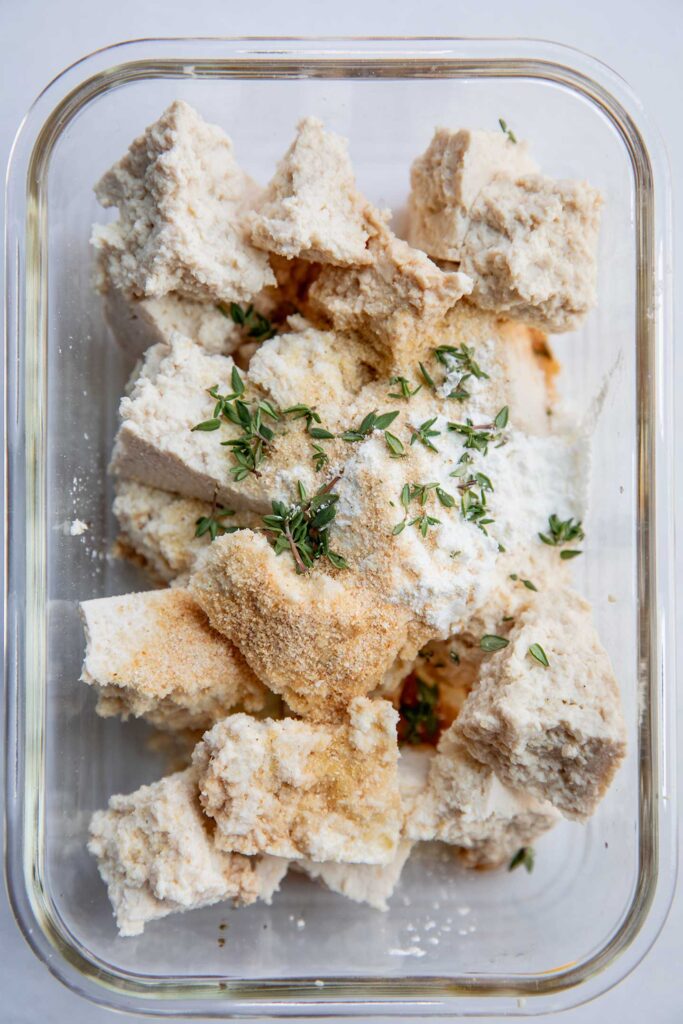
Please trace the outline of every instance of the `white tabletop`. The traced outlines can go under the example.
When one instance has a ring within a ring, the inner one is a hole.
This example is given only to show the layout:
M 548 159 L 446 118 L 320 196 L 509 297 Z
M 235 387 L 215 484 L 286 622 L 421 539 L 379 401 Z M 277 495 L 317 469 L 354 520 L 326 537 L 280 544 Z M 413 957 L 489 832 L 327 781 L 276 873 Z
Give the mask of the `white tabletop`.
M 280 0 L 253 0 L 248 5 L 230 0 L 31 0 L 0 0 L 0 44 L 2 51 L 3 102 L 0 111 L 0 164 L 4 164 L 19 120 L 38 91 L 66 65 L 98 47 L 132 37 L 184 35 L 302 35 L 306 34 L 527 36 L 550 39 L 578 47 L 604 60 L 627 80 L 646 105 L 666 138 L 677 199 L 683 179 L 683 1 L 675 0 L 502 0 L 463 4 L 451 0 L 347 0 L 338 6 L 318 0 L 284 3 Z M 597 1001 L 564 1014 L 561 1019 L 569 1024 L 633 1023 L 677 1024 L 683 1020 L 683 983 L 681 977 L 683 938 L 683 898 L 680 894 L 653 950 L 629 978 Z M 0 1020 L 5 1024 L 97 1024 L 133 1019 L 91 1006 L 60 985 L 32 955 L 11 918 L 4 891 L 0 891 Z M 683 239 L 683 202 L 677 203 L 675 235 L 679 261 Z M 683 580 L 683 558 L 679 549 L 678 578 Z M 680 438 L 683 415 L 679 412 L 676 435 Z M 683 715 L 679 707 L 679 735 L 683 737 Z M 681 323 L 681 301 L 678 297 L 676 314 Z M 679 490 L 678 508 L 683 508 L 683 491 Z M 678 378 L 683 385 L 682 365 L 679 359 Z M 679 637 L 683 618 L 679 615 Z

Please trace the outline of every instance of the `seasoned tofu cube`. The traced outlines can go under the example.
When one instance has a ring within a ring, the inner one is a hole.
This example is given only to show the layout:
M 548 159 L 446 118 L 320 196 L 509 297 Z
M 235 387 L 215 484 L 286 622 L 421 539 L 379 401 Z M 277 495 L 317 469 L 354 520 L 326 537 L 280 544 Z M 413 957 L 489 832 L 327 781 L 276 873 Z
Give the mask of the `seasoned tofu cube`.
M 158 727 L 170 730 L 207 728 L 238 706 L 257 711 L 265 705 L 266 691 L 233 644 L 212 629 L 204 613 L 186 592 L 180 589 L 167 589 L 85 601 L 80 606 L 86 634 L 87 646 L 81 679 L 98 689 L 97 711 L 101 716 L 143 717 Z
M 296 859 L 387 865 L 396 857 L 401 823 L 401 813 L 397 779 L 396 713 L 387 701 L 356 698 L 350 702 L 346 720 L 334 726 L 290 719 L 258 721 L 244 714 L 230 716 L 212 728 L 195 748 L 192 761 L 199 773 L 200 800 L 205 813 L 216 821 L 215 842 L 221 849 L 249 854 L 264 853 Z
M 113 505 L 113 512 L 119 524 L 118 553 L 142 564 L 155 581 L 185 585 L 211 541 L 209 529 L 197 536 L 197 530 L 202 528 L 201 520 L 213 517 L 218 524 L 217 533 L 236 527 L 255 527 L 261 524 L 261 517 L 245 510 L 231 514 L 231 510 L 216 508 L 210 503 L 172 493 L 131 480 L 117 479 L 116 484 L 116 495 Z
M 131 296 L 160 298 L 170 292 L 205 301 L 246 301 L 275 281 L 266 254 L 251 246 L 245 216 L 259 196 L 259 188 L 235 162 L 231 141 L 218 126 L 207 124 L 187 103 L 176 101 L 132 143 L 126 155 L 103 176 L 94 190 L 103 207 L 118 207 L 119 220 L 93 228 L 93 243 L 100 253 L 103 271 L 109 283 Z
M 439 840 L 458 847 L 469 866 L 492 866 L 504 863 L 520 847 L 528 845 L 557 822 L 559 814 L 549 803 L 535 799 L 530 793 L 511 789 L 501 783 L 491 769 L 472 758 L 452 725 L 440 738 L 435 754 L 431 756 L 406 748 L 402 749 L 399 764 L 399 777 L 404 779 L 401 790 L 404 813 L 404 834 L 411 840 Z
M 239 904 L 249 904 L 261 899 L 269 903 L 288 867 L 286 860 L 265 856 L 250 858 L 219 850 L 213 842 L 210 823 L 202 814 L 197 796 L 196 772 L 188 769 L 141 788 L 132 794 L 111 796 L 107 811 L 98 811 L 92 816 L 88 849 L 97 858 L 100 875 L 106 884 L 120 934 L 128 937 L 142 933 L 146 923 L 173 913 L 198 908 L 226 900 Z
M 356 332 L 366 337 L 374 352 L 375 364 L 383 370 L 413 369 L 424 345 L 424 336 L 462 297 L 471 291 L 472 281 L 463 273 L 442 271 L 423 253 L 397 238 L 379 218 L 374 220 L 374 233 L 367 244 L 371 260 L 369 264 L 344 268 L 324 266 L 309 293 L 311 308 L 337 330 Z
M 468 230 L 470 209 L 483 187 L 496 178 L 512 180 L 537 171 L 537 166 L 528 154 L 526 144 L 522 142 L 514 143 L 502 132 L 473 131 L 468 129 L 454 131 L 438 127 L 427 150 L 414 161 L 411 171 L 411 191 L 409 201 L 409 242 L 434 258 L 457 262 L 461 259 L 463 242 Z
M 216 401 L 207 391 L 217 386 L 222 395 L 231 394 L 234 363 L 230 357 L 210 353 L 181 335 L 173 335 L 170 347 L 156 346 L 148 350 L 143 367 L 130 395 L 122 399 L 120 409 L 122 422 L 115 441 L 111 469 L 115 475 L 209 502 L 215 501 L 232 509 L 250 508 L 267 512 L 273 499 L 288 501 L 299 480 L 312 490 L 317 484 L 302 421 L 288 422 L 286 431 L 278 429 L 258 473 L 248 472 L 245 479 L 235 479 L 236 462 L 233 454 L 221 442 L 244 435 L 241 427 L 225 422 L 216 430 L 193 430 L 197 425 L 212 419 Z M 264 414 L 263 422 L 276 428 L 279 423 Z M 252 413 L 262 395 L 257 393 L 253 396 Z
M 373 691 L 406 642 L 408 613 L 381 600 L 348 570 L 334 576 L 315 570 L 299 575 L 288 552 L 278 556 L 263 535 L 244 530 L 214 541 L 189 585 L 190 593 L 207 615 L 213 627 L 234 642 L 259 678 L 271 689 L 282 696 L 295 712 L 320 721 L 342 715 L 352 698 Z
M 535 174 L 516 181 L 498 179 L 484 187 L 471 208 L 469 226 L 462 248 L 461 270 L 473 280 L 472 300 L 480 307 L 536 325 L 549 332 L 562 332 L 575 329 L 596 301 L 596 258 L 601 200 L 600 194 L 585 182 L 556 181 Z
M 354 864 L 342 863 L 318 863 L 307 860 L 293 862 L 294 866 L 302 871 L 312 879 L 321 881 L 327 888 L 355 902 L 367 904 L 374 909 L 382 911 L 388 910 L 387 902 L 393 893 L 400 879 L 402 871 L 414 844 L 403 839 L 399 844 L 394 859 L 387 865 Z
M 301 257 L 307 260 L 342 265 L 368 263 L 370 258 L 366 248 L 369 233 L 366 215 L 367 202 L 357 190 L 346 139 L 326 130 L 318 118 L 308 117 L 299 122 L 296 138 L 278 165 L 276 172 L 257 205 L 257 211 L 249 217 L 252 242 L 258 247 L 288 258 Z
M 490 656 L 482 670 L 478 687 L 469 695 L 454 728 L 474 758 L 491 767 L 506 785 L 529 792 L 557 807 L 566 817 L 582 820 L 592 814 L 608 787 L 625 754 L 625 728 L 621 710 L 618 686 L 607 654 L 600 643 L 591 618 L 591 605 L 569 589 L 539 592 L 515 621 L 508 646 Z

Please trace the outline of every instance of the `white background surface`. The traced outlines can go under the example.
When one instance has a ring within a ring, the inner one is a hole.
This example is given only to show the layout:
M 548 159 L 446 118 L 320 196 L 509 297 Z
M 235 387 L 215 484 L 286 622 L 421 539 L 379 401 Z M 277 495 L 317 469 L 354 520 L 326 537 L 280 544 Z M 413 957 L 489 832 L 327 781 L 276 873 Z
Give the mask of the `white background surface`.
M 229 0 L 0 0 L 0 73 L 3 85 L 0 109 L 0 165 L 4 165 L 15 130 L 35 94 L 65 66 L 93 49 L 129 38 L 162 35 L 267 35 L 342 34 L 530 36 L 551 39 L 578 47 L 604 60 L 627 80 L 646 105 L 665 138 L 671 160 L 675 202 L 675 238 L 679 275 L 683 236 L 683 203 L 679 201 L 683 183 L 683 0 L 481 0 L 465 4 L 453 0 L 345 0 L 338 6 L 326 0 L 251 0 L 250 4 Z M 647 958 L 632 975 L 604 997 L 559 1017 L 565 1024 L 641 1024 L 678 1024 L 683 1021 L 683 896 L 679 895 L 659 940 Z M 0 890 L 0 1024 L 105 1024 L 125 1018 L 88 1005 L 56 982 L 29 951 L 12 920 L 4 893 Z M 678 578 L 683 580 L 683 559 L 678 555 Z M 683 716 L 679 707 L 679 735 L 683 737 Z M 681 299 L 677 299 L 677 323 L 681 323 Z M 679 438 L 683 415 L 678 415 L 676 434 Z M 683 384 L 679 358 L 678 381 Z M 683 507 L 679 488 L 678 508 Z

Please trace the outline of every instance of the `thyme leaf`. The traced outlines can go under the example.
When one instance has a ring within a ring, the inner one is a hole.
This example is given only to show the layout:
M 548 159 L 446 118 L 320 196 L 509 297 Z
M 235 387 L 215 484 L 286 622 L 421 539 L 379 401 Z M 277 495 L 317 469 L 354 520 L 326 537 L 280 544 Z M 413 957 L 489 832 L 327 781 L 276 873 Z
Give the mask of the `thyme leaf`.
M 491 653 L 499 651 L 508 646 L 510 641 L 503 637 L 493 634 L 486 634 L 480 638 L 480 647 L 484 652 Z
M 537 643 L 532 643 L 528 649 L 528 654 L 541 665 L 546 668 L 548 668 L 550 664 L 546 654 L 542 646 Z
M 507 137 L 511 143 L 516 144 L 517 140 L 515 133 L 508 126 L 506 122 L 503 118 L 499 118 L 498 121 L 500 127 L 503 132 Z
M 521 847 L 514 855 L 511 859 L 508 865 L 508 871 L 513 871 L 522 864 L 528 873 L 532 873 L 534 866 L 535 855 L 533 847 Z

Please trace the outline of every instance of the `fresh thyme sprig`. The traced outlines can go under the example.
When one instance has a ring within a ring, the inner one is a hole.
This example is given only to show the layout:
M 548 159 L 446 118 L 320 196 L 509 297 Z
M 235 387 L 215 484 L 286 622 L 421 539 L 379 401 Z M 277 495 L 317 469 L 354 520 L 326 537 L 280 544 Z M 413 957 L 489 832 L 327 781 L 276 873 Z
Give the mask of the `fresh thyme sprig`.
M 322 420 L 315 408 L 304 404 L 298 404 L 283 410 L 283 414 L 291 415 L 293 420 L 305 418 L 306 422 L 306 429 L 310 436 L 318 440 L 325 439 L 332 439 L 336 436 L 328 430 L 314 424 L 321 424 Z
M 508 126 L 506 122 L 503 118 L 499 118 L 498 121 L 500 127 L 503 132 L 508 138 L 511 143 L 516 144 L 517 140 L 515 133 Z
M 448 370 L 452 369 L 454 364 L 464 373 L 468 376 L 473 376 L 479 379 L 490 379 L 488 374 L 483 370 L 474 358 L 474 351 L 463 342 L 459 347 L 441 345 L 434 349 L 434 357 Z
M 466 423 L 448 422 L 448 430 L 456 432 L 464 437 L 464 448 L 478 451 L 485 455 L 488 453 L 489 444 L 495 443 L 497 447 L 501 447 L 508 441 L 502 432 L 508 424 L 509 416 L 509 408 L 505 405 L 497 414 L 493 421 L 489 423 L 475 426 L 470 418 L 466 418 Z
M 399 410 L 378 414 L 376 409 L 366 415 L 357 428 L 344 431 L 340 436 L 345 441 L 350 443 L 364 440 L 374 430 L 384 431 L 390 426 L 399 414 Z
M 331 492 L 341 476 L 336 476 L 332 481 L 318 490 L 313 496 L 309 496 L 302 482 L 298 481 L 299 502 L 288 506 L 280 501 L 272 501 L 272 514 L 262 517 L 266 534 L 277 555 L 288 549 L 291 553 L 298 573 L 303 573 L 312 568 L 316 560 L 326 557 L 335 568 L 343 569 L 348 567 L 346 560 L 329 548 L 329 528 L 336 515 L 336 505 L 340 496 Z
M 433 452 L 438 452 L 438 448 L 431 441 L 432 437 L 440 436 L 440 431 L 431 429 L 438 418 L 436 416 L 424 421 L 418 428 L 412 428 L 412 434 L 410 442 L 411 446 L 417 441 Z
M 315 472 L 320 472 L 325 465 L 329 463 L 329 457 L 322 446 L 316 443 L 312 443 L 313 452 L 312 459 L 313 460 Z
M 528 873 L 532 873 L 534 866 L 535 855 L 533 847 L 521 847 L 514 855 L 511 859 L 508 865 L 508 871 L 514 871 L 518 866 L 523 865 Z
M 243 400 L 245 386 L 237 368 L 233 367 L 231 375 L 232 393 L 223 395 L 218 392 L 219 385 L 215 385 L 207 391 L 215 401 L 212 418 L 193 426 L 192 431 L 213 431 L 219 429 L 223 422 L 229 422 L 240 428 L 241 433 L 236 437 L 220 443 L 231 448 L 236 464 L 229 470 L 235 482 L 242 480 L 250 473 L 258 475 L 258 468 L 263 461 L 274 436 L 274 431 L 263 422 L 264 415 L 276 421 L 281 418 L 279 413 L 271 403 L 264 399 L 258 400 L 248 404 Z
M 227 526 L 223 524 L 222 520 L 235 515 L 235 511 L 217 504 L 217 497 L 215 493 L 211 509 L 209 516 L 201 516 L 195 522 L 195 537 L 199 538 L 208 533 L 212 542 L 219 536 L 236 532 L 241 528 L 237 526 Z
M 411 389 L 410 381 L 406 378 L 402 376 L 393 376 L 389 382 L 392 385 L 397 385 L 399 389 L 398 392 L 388 392 L 389 397 L 406 400 L 418 393 L 421 389 L 423 385 L 419 384 Z
M 575 520 L 571 518 L 562 522 L 556 514 L 550 514 L 549 519 L 549 530 L 548 534 L 539 533 L 540 540 L 547 545 L 560 547 L 575 541 L 582 541 L 585 537 L 581 520 Z M 569 560 L 581 554 L 582 550 L 567 549 L 560 551 L 560 559 Z
M 266 341 L 275 335 L 276 331 L 269 319 L 255 310 L 253 304 L 249 304 L 246 309 L 234 302 L 227 304 L 220 302 L 216 306 L 222 314 L 244 329 L 248 337 L 260 342 Z
M 466 521 L 473 522 L 488 536 L 486 527 L 495 521 L 490 515 L 487 505 L 486 493 L 494 490 L 493 484 L 487 475 L 477 471 L 473 473 L 470 468 L 472 457 L 467 453 L 463 453 L 458 466 L 449 475 L 459 480 L 458 486 L 461 496 L 461 514 Z M 475 492 L 479 487 L 479 495 Z
M 391 531 L 394 536 L 398 535 L 408 526 L 415 526 L 425 538 L 430 527 L 441 524 L 441 520 L 428 514 L 425 507 L 432 493 L 436 496 L 439 503 L 446 508 L 453 508 L 456 502 L 455 498 L 435 482 L 424 484 L 405 484 L 402 490 L 400 500 L 405 512 L 403 520 L 396 524 Z M 407 514 L 412 501 L 417 501 L 421 509 L 418 515 L 409 520 Z
M 535 592 L 538 592 L 538 588 L 536 586 L 531 580 L 522 578 L 521 580 L 517 573 L 512 573 L 508 575 L 510 579 L 516 582 L 519 581 L 528 589 Z
M 431 685 L 415 675 L 411 675 L 404 683 L 399 706 L 399 741 L 414 744 L 436 742 L 441 727 L 438 715 L 439 689 L 437 685 Z

